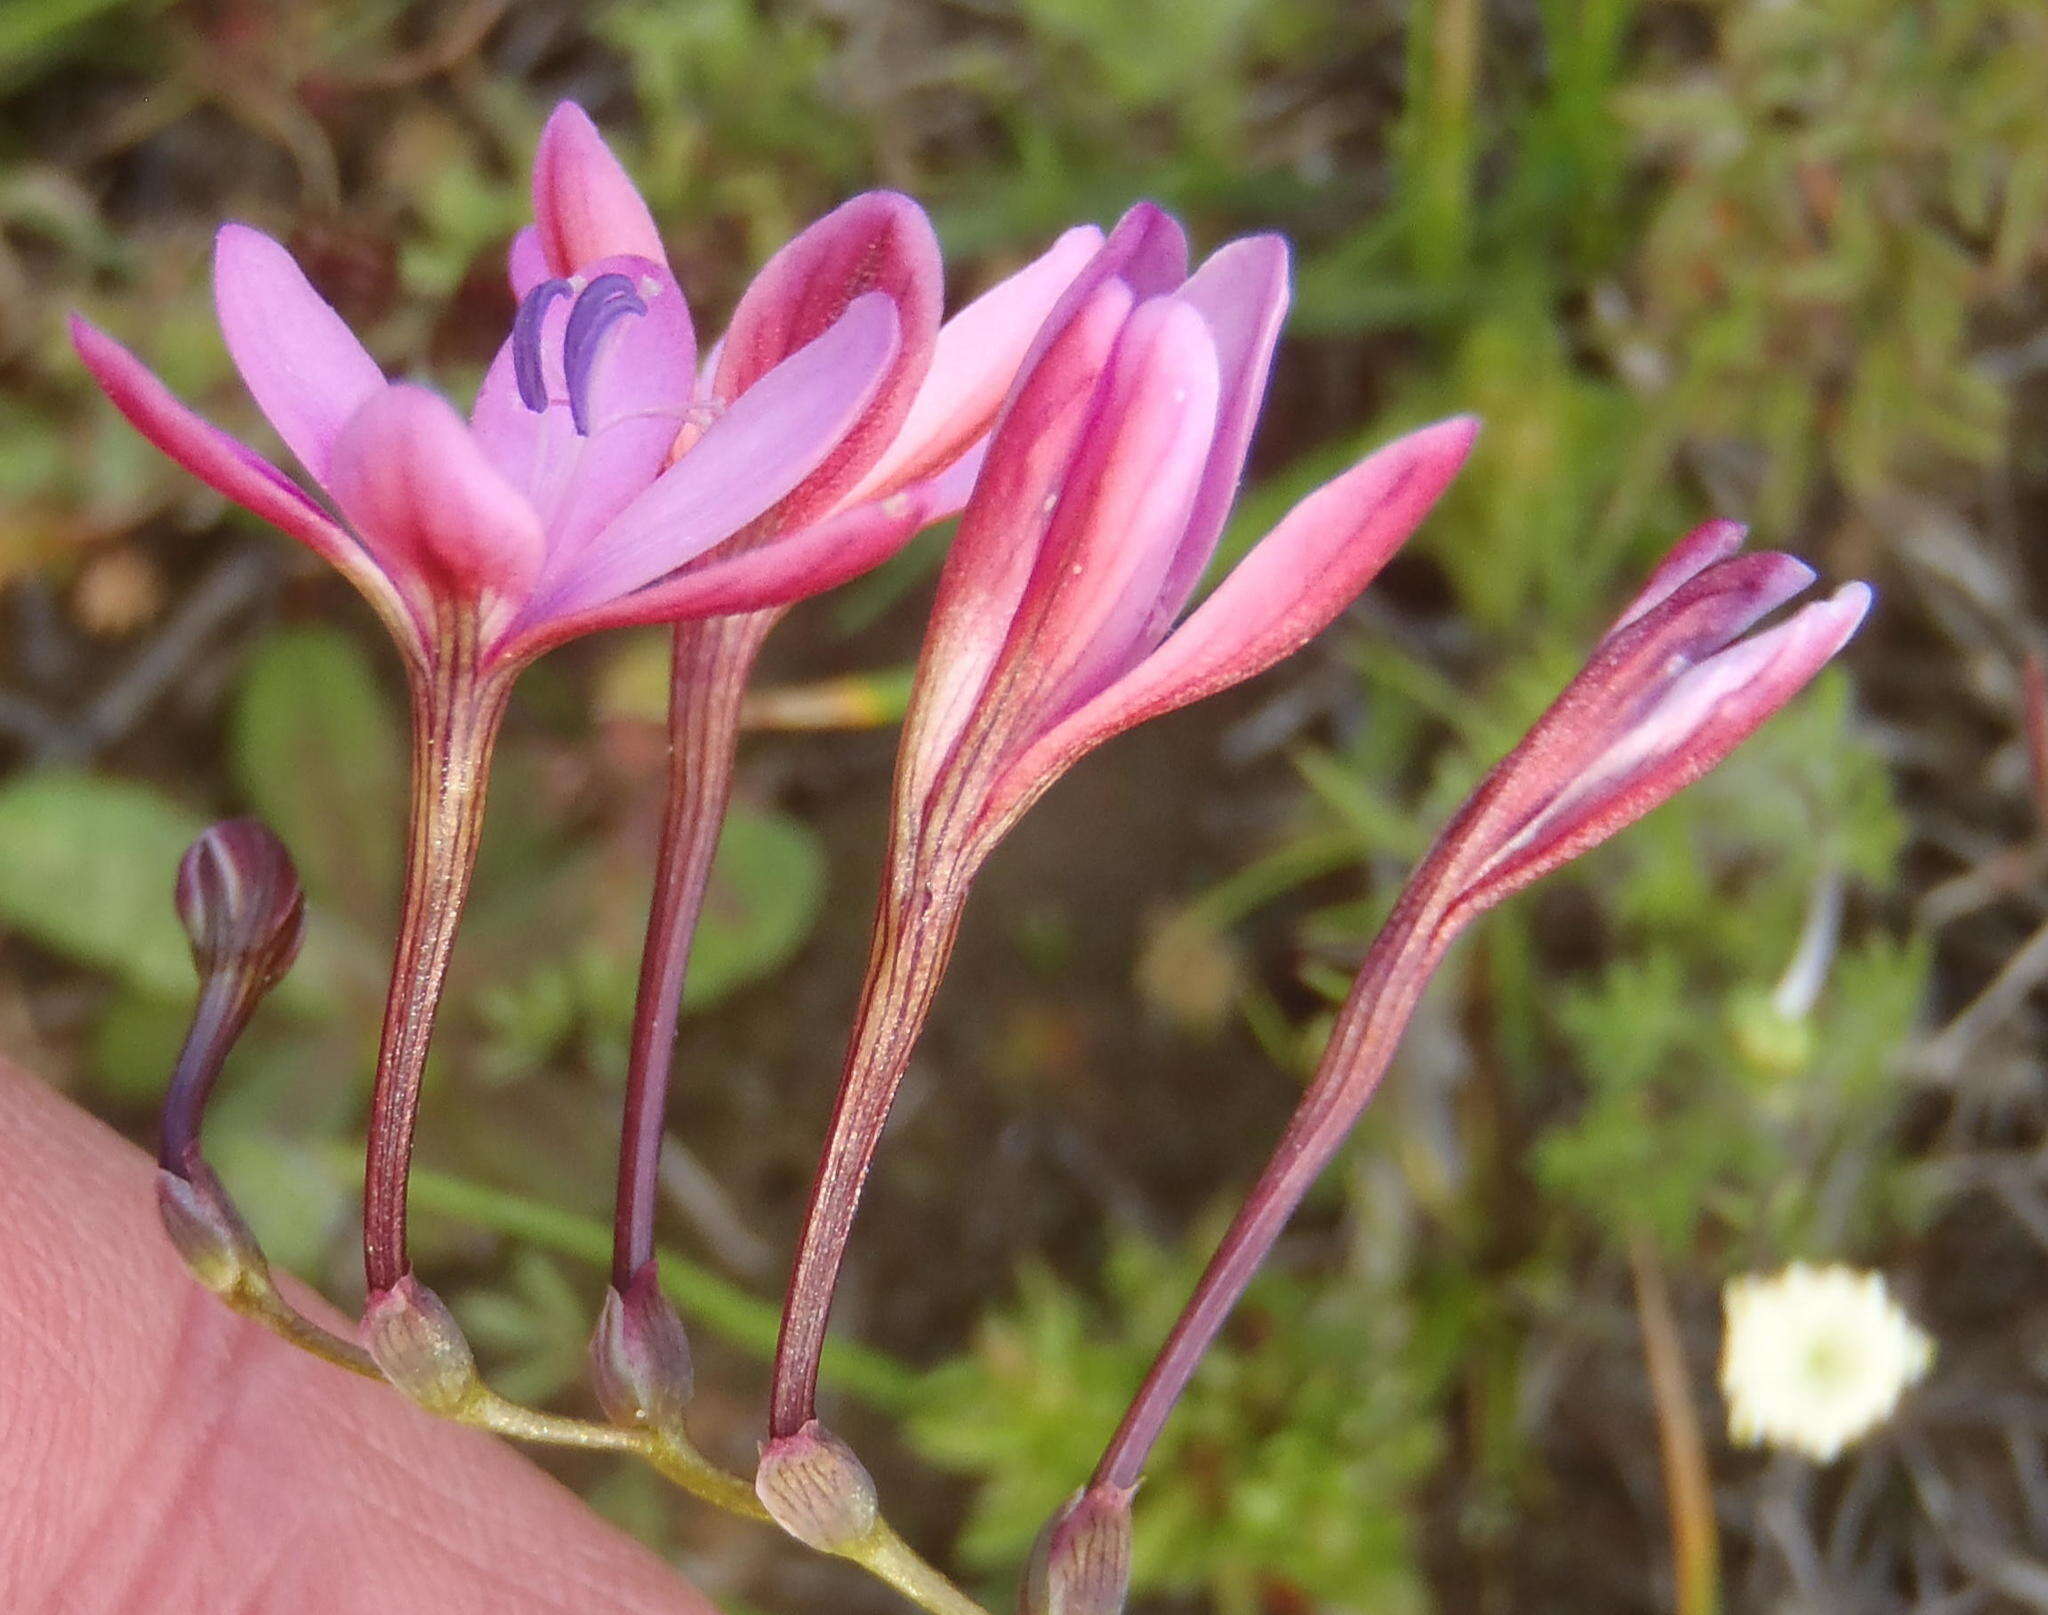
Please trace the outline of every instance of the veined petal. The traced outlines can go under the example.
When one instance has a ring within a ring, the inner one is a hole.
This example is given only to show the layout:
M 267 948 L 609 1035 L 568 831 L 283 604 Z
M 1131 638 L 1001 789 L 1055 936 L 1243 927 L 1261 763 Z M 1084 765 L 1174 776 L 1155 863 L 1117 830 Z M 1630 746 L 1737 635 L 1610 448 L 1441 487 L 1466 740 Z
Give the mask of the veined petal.
M 1476 419 L 1459 416 L 1406 435 L 1300 502 L 1148 658 L 1061 721 L 1006 769 L 991 798 L 990 822 L 1014 815 L 1075 759 L 1114 734 L 1249 678 L 1301 647 L 1349 606 L 1433 506 L 1463 463 L 1478 428 Z
M 1236 496 L 1263 399 L 1273 353 L 1289 302 L 1289 253 L 1284 239 L 1269 234 L 1232 242 L 1211 256 L 1176 294 L 1208 322 L 1219 358 L 1221 408 L 1208 463 L 1182 541 L 1161 584 L 1141 637 L 1146 650 L 1162 640 L 1182 611 L 1208 565 Z
M 1099 384 L 1132 305 L 1132 293 L 1120 280 L 1102 279 L 1017 383 L 988 445 L 985 461 L 940 576 L 905 726 L 897 791 L 899 802 L 918 802 L 957 740 L 1004 649 L 1081 435 L 1094 410 Z
M 572 570 L 551 581 L 536 605 L 532 619 L 569 615 L 636 590 L 689 562 L 775 506 L 831 453 L 873 399 L 898 350 L 895 306 L 887 296 L 873 292 L 854 301 L 831 328 L 752 386 L 708 428 L 702 437 L 588 545 Z
M 1137 642 L 1177 551 L 1204 476 L 1218 419 L 1218 357 L 1206 323 L 1194 308 L 1173 297 L 1141 303 L 1124 328 L 1094 414 L 1083 433 L 1002 661 L 990 682 L 1022 735 L 1049 723 L 1124 673 L 1143 651 Z
M 535 225 L 544 264 L 554 276 L 569 276 L 602 259 L 627 256 L 668 264 L 659 231 L 643 198 L 586 113 L 575 102 L 563 101 L 551 114 L 536 149 L 532 178 Z
M 868 499 L 935 474 L 988 429 L 1046 315 L 1077 274 L 1102 246 L 1103 233 L 1091 224 L 1066 231 L 1045 253 L 974 300 L 939 328 L 930 366 L 899 431 L 848 499 Z
M 534 411 L 521 397 L 515 373 L 514 339 L 502 345 L 479 390 L 471 419 L 476 438 L 503 475 L 526 494 L 549 538 L 543 592 L 571 573 L 597 534 L 660 476 L 689 406 L 694 382 L 694 337 L 684 296 L 664 267 L 641 257 L 613 257 L 584 265 L 583 276 L 624 275 L 636 284 L 643 310 L 620 319 L 607 332 L 586 381 L 587 433 L 578 430 L 563 369 L 562 341 L 574 298 L 560 296 L 547 311 L 540 328 L 541 378 L 549 398 L 548 408 Z
M 721 342 L 712 393 L 718 402 L 729 404 L 838 321 L 856 299 L 881 294 L 893 304 L 898 324 L 898 350 L 863 412 L 849 422 L 829 454 L 818 463 L 777 519 L 787 526 L 803 524 L 845 497 L 897 435 L 932 359 L 943 306 L 943 274 L 938 242 L 924 211 L 907 196 L 879 190 L 853 198 L 800 233 L 770 258 L 743 295 Z
M 1728 648 L 1675 678 L 1651 708 L 1615 736 L 1606 749 L 1567 783 L 1560 795 L 1472 875 L 1459 899 L 1461 911 L 1487 907 L 1615 834 L 1712 769 L 1815 676 L 1840 651 L 1866 616 L 1874 596 L 1866 583 L 1847 584 L 1830 599 L 1810 604 L 1774 627 Z
M 411 384 L 391 384 L 366 403 L 339 436 L 332 451 L 330 490 L 346 517 L 389 574 L 412 582 L 430 598 L 523 600 L 538 573 L 545 550 L 541 526 L 526 497 L 493 467 L 460 415 L 440 396 Z
M 366 400 L 385 386 L 384 374 L 332 307 L 315 291 L 284 246 L 250 227 L 229 223 L 217 233 L 214 266 L 216 307 L 225 342 L 242 380 L 273 427 L 318 484 L 327 485 L 328 457 L 340 431 Z

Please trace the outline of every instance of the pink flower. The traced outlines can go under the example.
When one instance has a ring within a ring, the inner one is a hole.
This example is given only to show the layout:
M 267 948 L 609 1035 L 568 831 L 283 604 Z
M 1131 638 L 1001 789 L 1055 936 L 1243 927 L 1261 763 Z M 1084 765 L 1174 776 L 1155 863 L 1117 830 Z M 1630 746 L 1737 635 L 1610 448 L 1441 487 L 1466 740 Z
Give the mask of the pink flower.
M 1361 967 L 1312 1084 L 1101 1460 L 1092 1485 L 1121 1496 L 1136 1486 L 1149 1451 L 1198 1363 L 1300 1201 L 1348 1135 L 1374 1091 L 1429 978 L 1463 927 L 1502 899 L 1617 833 L 1706 773 L 1807 684 L 1852 636 L 1872 602 L 1868 585 L 1854 582 L 1746 640 L 1742 635 L 1813 582 L 1812 570 L 1784 553 L 1741 554 L 1742 528 L 1716 521 L 1687 534 L 1602 639 L 1587 665 L 1456 814 L 1409 881 Z
M 1233 241 L 1191 274 L 1179 225 L 1144 204 L 1127 215 L 1051 312 L 1010 392 L 942 577 L 908 715 L 896 783 L 889 879 L 880 904 L 870 971 L 785 1311 L 770 1428 L 788 1438 L 813 1418 L 815 1377 L 829 1303 L 859 1192 L 890 1104 L 944 967 L 972 875 L 1008 827 L 1080 756 L 1123 729 L 1246 679 L 1303 645 L 1345 609 L 1425 515 L 1464 460 L 1477 426 L 1465 417 L 1425 428 L 1386 447 L 1298 504 L 1184 621 L 1179 620 L 1210 561 L 1238 487 L 1288 293 L 1288 251 L 1277 237 Z

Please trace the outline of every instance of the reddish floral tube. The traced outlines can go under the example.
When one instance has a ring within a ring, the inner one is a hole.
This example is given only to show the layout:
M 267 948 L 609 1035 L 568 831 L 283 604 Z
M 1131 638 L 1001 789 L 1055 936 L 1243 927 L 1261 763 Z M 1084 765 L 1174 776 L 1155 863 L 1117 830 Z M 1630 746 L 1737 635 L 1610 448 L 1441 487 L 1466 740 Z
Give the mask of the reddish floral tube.
M 1299 504 L 1183 622 L 1179 620 L 1211 558 L 1241 477 L 1288 291 L 1287 248 L 1274 236 L 1231 242 L 1190 275 L 1180 226 L 1144 204 L 1129 213 L 1053 306 L 1007 396 L 943 573 L 913 692 L 895 784 L 888 866 L 865 986 L 785 1305 L 771 1405 L 771 1435 L 788 1440 L 814 1420 L 817 1367 L 837 1275 L 876 1143 L 949 956 L 973 874 L 1018 817 L 1079 757 L 1123 729 L 1250 677 L 1301 646 L 1345 609 L 1424 516 L 1463 461 L 1477 426 L 1466 418 L 1427 428 L 1386 447 Z
M 1868 586 L 1856 582 L 1746 640 L 1748 629 L 1812 582 L 1810 569 L 1785 554 L 1739 554 L 1741 528 L 1713 522 L 1684 538 L 1597 647 L 1588 665 L 1460 809 L 1414 874 L 1365 960 L 1308 1091 L 1095 1470 L 1093 1486 L 1125 1495 L 1135 1486 L 1164 1422 L 1233 1306 L 1308 1189 L 1347 1137 L 1382 1076 L 1425 985 L 1453 940 L 1479 913 L 1626 827 L 1706 772 L 1808 683 L 1850 638 L 1871 604 Z

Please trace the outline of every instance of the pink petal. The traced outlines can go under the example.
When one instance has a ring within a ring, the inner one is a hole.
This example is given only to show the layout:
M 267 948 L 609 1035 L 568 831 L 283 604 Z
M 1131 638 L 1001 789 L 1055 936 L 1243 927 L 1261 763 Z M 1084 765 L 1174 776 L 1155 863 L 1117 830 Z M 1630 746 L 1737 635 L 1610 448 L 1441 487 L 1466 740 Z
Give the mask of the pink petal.
M 1210 257 L 1177 294 L 1207 319 L 1219 355 L 1222 408 L 1208 464 L 1183 540 L 1161 585 L 1142 637 L 1147 650 L 1164 638 L 1206 570 L 1236 495 L 1264 396 L 1272 356 L 1289 301 L 1289 253 L 1284 239 L 1269 235 L 1234 241 Z
M 537 225 L 524 225 L 515 235 L 508 251 L 508 278 L 515 301 L 521 300 L 537 285 L 553 276 Z
M 1207 466 L 1217 421 L 1219 380 L 1216 350 L 1200 313 L 1175 297 L 1141 303 L 1126 325 L 1070 470 L 1000 666 L 990 681 L 1022 732 L 1044 725 L 1125 672 L 1141 652 L 1136 643 L 1183 536 Z
M 1298 649 L 1348 607 L 1432 507 L 1463 463 L 1479 426 L 1473 417 L 1456 417 L 1406 435 L 1300 502 L 1161 646 L 1130 672 L 1065 718 L 1006 769 L 991 798 L 990 822 L 1013 817 L 1079 756 L 1118 732 L 1247 679 Z
M 1686 534 L 1658 566 L 1641 591 L 1610 628 L 1609 635 L 1634 622 L 1706 568 L 1739 552 L 1746 536 L 1742 524 L 1723 520 L 1705 522 Z
M 850 507 L 824 520 L 749 548 L 703 558 L 698 564 L 631 593 L 572 615 L 542 621 L 520 642 L 519 655 L 529 655 L 600 628 L 672 622 L 772 609 L 833 589 L 892 557 L 915 533 L 950 514 L 961 498 L 949 474 L 902 490 L 883 499 Z
M 643 198 L 586 113 L 575 102 L 563 101 L 550 117 L 536 149 L 532 178 L 533 206 L 542 258 L 554 276 L 566 277 L 601 259 L 628 256 L 666 265 L 667 260 L 658 229 Z
M 537 603 L 531 619 L 568 615 L 636 590 L 685 564 L 775 506 L 841 444 L 849 427 L 869 408 L 898 351 L 895 305 L 883 294 L 869 294 L 852 302 L 835 325 L 753 385 L 707 429 L 701 439 L 597 536 L 567 575 L 550 579 L 548 591 Z
M 545 554 L 541 525 L 524 496 L 492 466 L 459 414 L 438 395 L 410 384 L 391 384 L 367 402 L 339 436 L 331 456 L 330 490 L 347 518 L 388 573 L 410 582 L 426 599 L 491 597 L 516 602 L 526 596 Z
M 1802 689 L 1841 650 L 1865 617 L 1874 597 L 1867 584 L 1851 582 L 1830 599 L 1807 606 L 1783 622 L 1704 661 L 1673 681 L 1653 707 L 1628 727 L 1548 807 L 1475 873 L 1458 905 L 1465 914 L 1489 906 L 1624 829 L 1719 764 L 1743 740 Z
M 953 748 L 1008 638 L 1074 453 L 1094 409 L 1099 382 L 1132 307 L 1132 293 L 1120 280 L 1100 279 L 1088 299 L 1062 322 L 1062 328 L 1018 382 L 991 439 L 983 467 L 942 570 L 905 727 L 898 795 L 916 802 Z
M 663 267 L 641 257 L 599 259 L 579 271 L 587 277 L 620 273 L 637 283 L 646 312 L 621 318 L 607 333 L 589 380 L 589 435 L 578 433 L 568 404 L 560 341 L 574 300 L 559 297 L 549 309 L 542 330 L 543 376 L 551 403 L 543 412 L 529 409 L 518 393 L 510 339 L 501 347 L 478 392 L 471 423 L 477 439 L 502 474 L 525 493 L 548 535 L 548 564 L 540 588 L 544 592 L 569 573 L 597 534 L 661 474 L 690 404 L 694 381 L 694 337 L 684 296 Z
M 386 385 L 382 372 L 335 311 L 316 293 L 284 246 L 250 227 L 229 223 L 217 233 L 214 272 L 216 307 L 225 342 L 246 386 L 269 421 L 316 482 L 326 485 L 328 458 L 337 435 L 363 403 Z
M 899 336 L 897 353 L 862 414 L 848 424 L 838 445 L 817 465 L 781 519 L 799 525 L 841 498 L 859 481 L 899 431 L 932 358 L 943 304 L 943 275 L 938 243 L 925 213 L 913 200 L 897 193 L 878 191 L 855 197 L 801 232 L 770 259 L 744 293 L 722 340 L 713 392 L 718 401 L 729 403 L 834 324 L 854 300 L 880 292 L 895 305 Z
M 968 304 L 939 330 L 930 367 L 899 432 L 848 499 L 870 498 L 932 475 L 986 431 L 1047 314 L 1080 269 L 1101 248 L 1103 233 L 1092 225 L 1067 230 L 1045 253 Z

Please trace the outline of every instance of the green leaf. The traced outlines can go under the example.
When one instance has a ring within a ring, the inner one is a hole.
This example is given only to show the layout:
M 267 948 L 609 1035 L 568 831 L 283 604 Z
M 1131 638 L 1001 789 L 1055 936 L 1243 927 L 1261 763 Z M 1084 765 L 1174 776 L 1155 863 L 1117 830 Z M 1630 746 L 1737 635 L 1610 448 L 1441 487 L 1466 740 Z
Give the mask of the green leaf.
M 189 946 L 176 918 L 171 895 L 180 858 L 203 826 L 198 818 L 143 786 L 53 770 L 26 775 L 0 790 L 0 922 L 73 961 L 115 973 L 131 984 L 160 997 L 188 997 L 195 984 Z
M 236 774 L 253 808 L 278 832 L 292 852 L 309 895 L 373 929 L 388 924 L 398 887 L 404 820 L 405 765 L 402 721 L 391 709 L 367 659 L 353 638 L 329 628 L 293 628 L 274 635 L 257 650 L 246 673 L 232 717 L 232 755 Z

